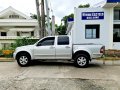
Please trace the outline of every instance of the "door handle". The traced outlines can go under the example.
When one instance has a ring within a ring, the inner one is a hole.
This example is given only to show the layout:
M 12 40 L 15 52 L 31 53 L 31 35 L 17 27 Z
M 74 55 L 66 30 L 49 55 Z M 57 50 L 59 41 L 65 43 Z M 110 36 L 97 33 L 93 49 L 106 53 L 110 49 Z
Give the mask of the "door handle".
M 68 46 L 64 47 L 67 48 L 71 48 Z
M 56 47 L 51 46 L 50 49 L 54 49 Z

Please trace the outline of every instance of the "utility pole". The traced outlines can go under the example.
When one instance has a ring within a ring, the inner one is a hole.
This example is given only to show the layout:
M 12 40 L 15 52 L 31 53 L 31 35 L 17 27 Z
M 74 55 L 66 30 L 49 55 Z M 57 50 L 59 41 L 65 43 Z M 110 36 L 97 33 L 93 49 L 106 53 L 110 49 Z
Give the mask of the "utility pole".
M 41 37 L 44 37 L 46 33 L 45 32 L 45 17 L 44 4 L 44 0 L 41 0 L 41 33 L 42 31 Z
M 37 16 L 38 21 L 39 33 L 39 38 L 41 38 L 41 20 L 39 7 L 40 5 L 39 0 L 36 0 L 36 4 Z
M 52 15 L 52 35 L 55 35 L 55 17 L 56 16 Z
M 47 20 L 47 30 L 49 37 L 52 33 L 50 29 L 50 23 L 49 12 L 50 10 L 48 6 L 48 0 L 45 0 L 46 8 Z

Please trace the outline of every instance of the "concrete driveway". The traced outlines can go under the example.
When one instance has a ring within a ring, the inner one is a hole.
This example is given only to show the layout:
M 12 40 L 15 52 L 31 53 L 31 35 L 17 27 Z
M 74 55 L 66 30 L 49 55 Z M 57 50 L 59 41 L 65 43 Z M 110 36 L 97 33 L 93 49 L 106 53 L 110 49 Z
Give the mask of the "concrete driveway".
M 119 90 L 120 88 L 120 61 L 116 62 L 116 64 L 112 65 L 111 62 L 110 62 L 105 65 L 103 65 L 101 61 L 96 61 L 96 60 L 91 62 L 89 67 L 87 68 L 78 68 L 74 67 L 73 63 L 63 62 L 43 62 L 35 61 L 31 66 L 27 67 L 22 67 L 18 66 L 17 62 L 0 62 L 0 90 Z

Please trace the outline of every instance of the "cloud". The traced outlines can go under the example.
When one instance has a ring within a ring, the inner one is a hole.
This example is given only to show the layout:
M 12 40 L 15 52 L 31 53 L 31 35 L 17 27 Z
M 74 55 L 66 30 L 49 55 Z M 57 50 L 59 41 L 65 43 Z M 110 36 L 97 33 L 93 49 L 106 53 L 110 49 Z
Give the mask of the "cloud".
M 0 0 L 0 4 L 1 8 L 0 10 L 3 9 L 7 8 L 7 7 L 11 6 L 20 11 L 26 14 L 35 13 L 36 13 L 36 11 L 35 0 Z
M 74 7 L 78 7 L 79 4 L 83 3 L 85 2 L 80 2 L 83 0 L 64 0 L 66 1 L 62 0 L 58 0 L 56 3 L 55 0 L 51 0 L 54 13 L 57 18 L 59 18 L 59 22 L 58 19 L 56 22 L 59 24 L 62 22 L 60 21 L 62 17 L 63 17 L 70 14 L 70 13 L 74 13 Z M 78 3 L 78 2 L 79 2 L 80 3 Z
M 72 13 L 74 13 L 74 7 L 77 7 L 81 4 L 86 4 L 90 3 L 91 5 L 96 4 L 94 3 L 101 1 L 99 0 L 60 0 L 54 1 L 56 0 L 50 0 L 52 4 L 52 7 L 54 8 L 52 8 L 56 17 L 60 19 L 55 21 L 59 24 L 62 22 L 59 20 L 63 19 L 61 18 Z
M 69 15 L 69 14 L 74 12 L 74 7 L 79 7 L 77 6 L 81 4 L 85 4 L 89 3 L 93 5 L 94 4 L 97 2 L 98 2 L 102 0 L 49 0 L 47 1 L 51 2 L 50 8 L 52 8 L 54 12 L 53 12 L 56 17 L 56 23 L 60 24 L 61 20 L 61 18 L 65 16 L 65 15 Z M 36 11 L 35 0 L 0 0 L 0 11 L 10 6 L 14 7 L 16 9 L 28 15 L 30 15 L 30 13 L 36 13 Z

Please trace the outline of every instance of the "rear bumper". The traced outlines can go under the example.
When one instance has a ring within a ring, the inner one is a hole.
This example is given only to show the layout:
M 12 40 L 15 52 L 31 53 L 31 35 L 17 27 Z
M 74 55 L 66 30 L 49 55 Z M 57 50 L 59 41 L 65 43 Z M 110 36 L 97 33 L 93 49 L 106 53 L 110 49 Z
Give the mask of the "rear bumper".
M 100 58 L 105 54 L 101 53 L 98 53 L 100 54 L 93 54 L 92 58 L 96 59 L 94 58 Z

